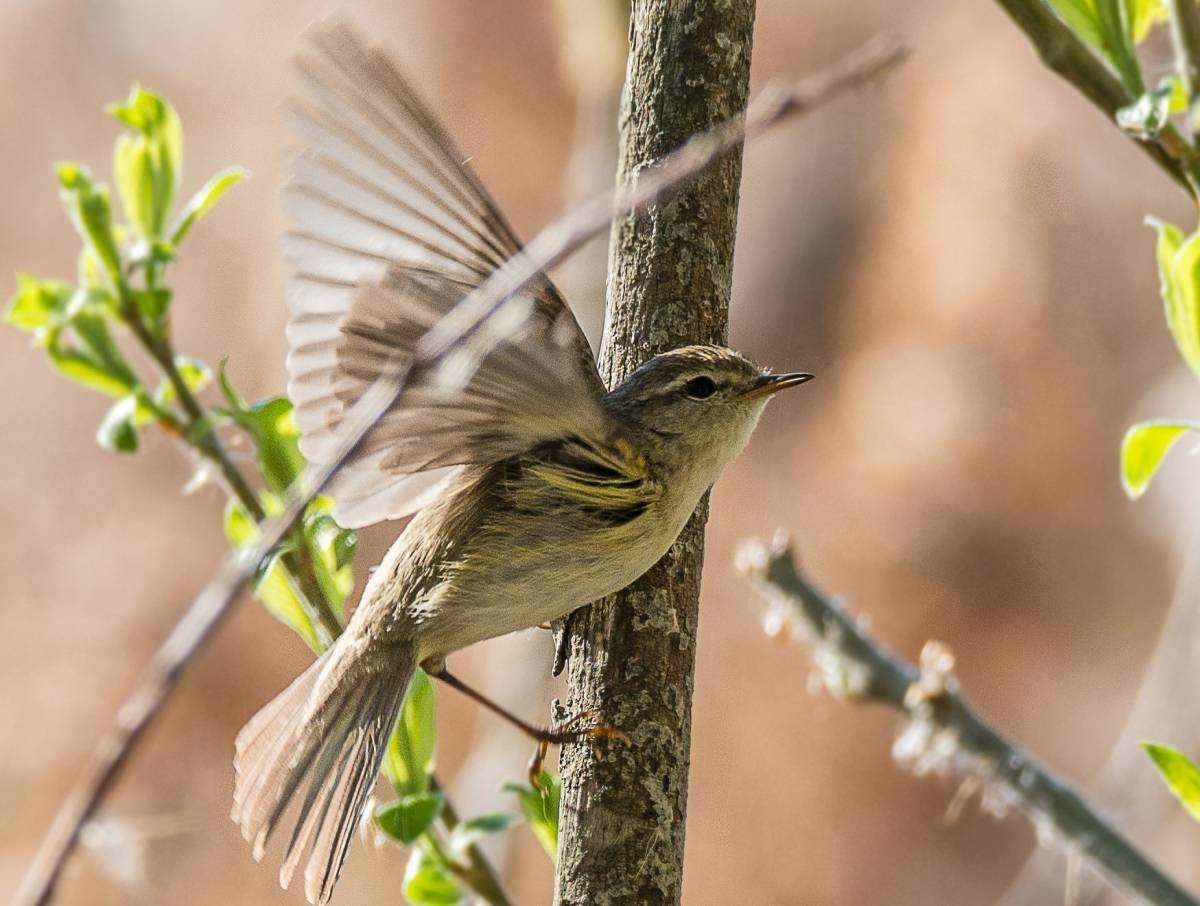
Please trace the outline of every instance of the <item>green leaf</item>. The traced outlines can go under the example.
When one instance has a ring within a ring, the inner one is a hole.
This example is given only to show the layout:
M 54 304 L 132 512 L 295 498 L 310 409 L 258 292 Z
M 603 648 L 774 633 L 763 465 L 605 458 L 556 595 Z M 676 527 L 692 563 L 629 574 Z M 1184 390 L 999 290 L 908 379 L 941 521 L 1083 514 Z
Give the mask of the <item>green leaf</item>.
M 255 594 L 273 615 L 299 634 L 313 650 L 319 652 L 322 648 L 321 641 L 288 576 L 280 564 L 277 555 L 270 559 L 262 570 L 255 586 Z M 240 549 L 256 542 L 260 536 L 259 527 L 236 501 L 230 500 L 226 507 L 225 522 L 224 526 L 227 539 L 233 547 Z
M 1124 0 L 1124 11 L 1126 24 L 1131 38 L 1135 43 L 1139 43 L 1144 39 L 1155 24 L 1168 20 L 1167 12 L 1163 0 Z
M 67 304 L 74 294 L 75 288 L 66 282 L 51 280 L 42 280 L 26 274 L 17 274 L 17 291 L 10 299 L 4 315 L 6 322 L 23 331 L 39 335 L 48 328 L 63 324 Z
M 158 96 L 134 84 L 125 103 L 109 105 L 108 112 L 133 131 L 118 140 L 114 161 L 115 176 L 128 219 L 142 237 L 155 239 L 161 236 L 178 188 L 182 170 L 183 140 L 181 121 L 171 105 Z
M 380 828 L 389 836 L 403 844 L 408 845 L 412 843 L 429 828 L 442 812 L 445 802 L 445 796 L 439 792 L 427 792 L 405 796 L 396 801 L 380 807 L 376 810 L 375 819 Z
M 354 583 L 353 572 L 345 555 L 345 548 L 349 545 L 351 554 L 356 541 L 353 532 L 341 528 L 329 513 L 333 503 L 327 497 L 318 497 L 312 501 L 306 510 L 303 521 L 304 539 L 309 551 L 314 573 L 325 597 L 333 606 L 339 616 L 343 616 L 345 600 L 352 590 Z
M 155 185 L 155 166 L 152 152 L 144 137 L 123 134 L 118 138 L 114 151 L 114 180 L 123 203 L 126 218 L 141 236 L 155 236 L 154 224 L 156 216 Z
M 1160 274 L 1160 287 L 1169 328 L 1184 361 L 1200 377 L 1200 232 L 1186 238 L 1176 226 L 1148 217 L 1146 223 L 1157 230 L 1158 240 L 1156 255 Z
M 171 243 L 176 246 L 183 240 L 194 224 L 210 210 L 228 189 L 247 178 L 250 174 L 241 167 L 230 167 L 222 170 L 215 175 L 190 199 L 181 212 L 171 233 Z
M 81 287 L 90 291 L 99 291 L 105 289 L 105 276 L 101 265 L 94 252 L 89 245 L 84 245 L 81 249 L 77 263 L 78 282 Z
M 406 868 L 402 889 L 405 899 L 414 906 L 457 906 L 467 901 L 448 869 L 422 848 L 413 850 Z
M 339 569 L 345 568 L 352 563 L 357 547 L 357 533 L 350 529 L 339 529 L 334 538 L 332 547 L 335 565 Z
M 299 432 L 292 417 L 292 405 L 286 397 L 273 397 L 248 406 L 230 382 L 224 360 L 218 370 L 218 384 L 228 404 L 229 418 L 253 436 L 261 469 L 268 488 L 276 494 L 282 494 L 307 464 L 299 449 Z
M 137 401 L 135 397 L 131 395 L 123 398 L 113 405 L 103 419 L 97 432 L 97 441 L 105 448 L 116 453 L 135 453 L 138 448 L 138 436 L 134 424 Z
M 1100 25 L 1094 0 L 1048 0 L 1051 6 L 1078 37 L 1098 48 L 1103 46 Z
M 56 342 L 52 342 L 47 349 L 50 360 L 56 369 L 66 377 L 84 386 L 115 398 L 121 398 L 133 392 L 136 388 L 128 383 L 123 376 L 113 374 L 92 358 L 76 350 L 62 347 Z
M 126 388 L 126 392 L 133 392 L 140 383 L 110 335 L 105 318 L 86 308 L 82 308 L 69 319 L 71 328 L 92 360 L 111 378 Z
M 1200 769 L 1193 762 L 1180 752 L 1168 746 L 1147 742 L 1141 744 L 1155 764 L 1168 787 L 1184 806 L 1193 818 L 1200 821 Z
M 510 812 L 492 812 L 479 815 L 457 825 L 451 835 L 450 844 L 456 853 L 461 854 L 466 848 L 485 836 L 503 832 L 518 820 L 518 816 Z
M 1200 431 L 1200 423 L 1181 421 L 1149 421 L 1134 425 L 1125 433 L 1121 450 L 1121 473 L 1123 486 L 1130 499 L 1136 499 L 1143 494 L 1171 448 L 1183 434 L 1189 431 Z
M 112 223 L 110 202 L 107 187 L 95 185 L 87 168 L 73 163 L 62 163 L 57 166 L 57 174 L 61 189 L 60 194 L 73 224 L 83 240 L 88 243 L 103 267 L 112 285 L 117 286 L 122 282 L 120 254 Z
M 398 795 L 402 797 L 427 792 L 429 775 L 433 771 L 436 742 L 436 694 L 431 681 L 424 671 L 418 668 L 410 682 L 397 725 L 390 739 L 384 761 L 384 769 Z
M 538 778 L 536 786 L 512 783 L 505 784 L 503 789 L 516 795 L 524 815 L 534 835 L 552 860 L 556 859 L 558 835 L 558 828 L 561 794 L 561 782 L 543 770 Z

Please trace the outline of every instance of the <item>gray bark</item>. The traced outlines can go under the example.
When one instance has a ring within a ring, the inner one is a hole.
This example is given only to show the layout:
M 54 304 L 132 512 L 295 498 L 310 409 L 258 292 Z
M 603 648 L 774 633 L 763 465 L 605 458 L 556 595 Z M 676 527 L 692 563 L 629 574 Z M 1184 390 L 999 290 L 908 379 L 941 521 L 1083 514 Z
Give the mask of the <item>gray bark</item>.
M 573 906 L 619 903 L 678 904 L 681 893 L 698 602 L 707 504 L 705 499 L 668 555 L 633 586 L 572 616 L 569 640 L 569 712 L 595 711 L 602 722 L 628 733 L 629 741 L 604 743 L 600 759 L 590 742 L 565 746 L 561 759 L 563 790 L 555 903 Z M 714 165 L 693 186 L 641 217 L 619 220 L 612 230 L 605 332 L 601 349 L 601 372 L 611 387 L 652 355 L 689 343 L 724 343 L 726 338 L 741 161 L 740 149 Z M 696 133 L 740 111 L 746 104 L 755 8 L 754 0 L 638 0 L 633 7 L 626 85 L 622 103 L 619 179 L 625 180 Z

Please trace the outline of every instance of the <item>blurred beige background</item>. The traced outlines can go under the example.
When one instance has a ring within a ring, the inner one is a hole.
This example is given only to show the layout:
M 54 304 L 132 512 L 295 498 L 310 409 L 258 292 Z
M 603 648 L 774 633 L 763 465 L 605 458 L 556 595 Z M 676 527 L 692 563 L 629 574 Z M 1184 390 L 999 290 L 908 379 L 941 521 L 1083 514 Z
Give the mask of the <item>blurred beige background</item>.
M 806 692 L 810 668 L 803 652 L 762 636 L 756 601 L 731 566 L 740 539 L 788 528 L 820 583 L 843 596 L 895 650 L 913 658 L 929 636 L 956 650 L 962 681 L 983 711 L 1057 769 L 1087 785 L 1120 731 L 1167 610 L 1192 527 L 1187 494 L 1196 463 L 1174 462 L 1142 504 L 1127 503 L 1118 487 L 1116 453 L 1123 428 L 1136 417 L 1194 413 L 1195 385 L 1182 378 L 1160 311 L 1147 213 L 1187 222 L 1184 197 L 1101 117 L 1045 70 L 992 2 L 759 1 L 754 83 L 810 72 L 884 28 L 904 34 L 917 53 L 884 89 L 867 92 L 784 128 L 746 153 L 732 342 L 766 363 L 815 371 L 820 380 L 772 406 L 750 448 L 716 488 L 703 593 L 684 900 L 689 904 L 984 904 L 1002 895 L 1036 840 L 1019 816 L 997 821 L 970 807 L 952 828 L 942 821 L 955 786 L 898 771 L 888 753 L 897 728 L 891 713 L 846 707 Z M 186 192 L 223 164 L 242 163 L 253 172 L 194 233 L 174 274 L 176 338 L 182 350 L 214 363 L 228 353 L 232 375 L 250 396 L 280 392 L 284 341 L 277 191 L 285 175 L 287 62 L 306 23 L 340 6 L 401 57 L 526 237 L 609 171 L 608 75 L 623 43 L 588 0 L 321 2 L 8 0 L 0 7 L 1 271 L 70 277 L 77 245 L 57 202 L 51 162 L 77 157 L 105 174 L 116 126 L 99 111 L 137 79 L 174 101 L 187 129 Z M 0 602 L 0 804 L 0 891 L 11 891 L 87 753 L 146 659 L 223 553 L 217 489 L 181 496 L 190 468 L 165 438 L 148 438 L 136 459 L 105 454 L 92 439 L 106 402 L 52 374 L 22 334 L 0 329 Z M 144 881 L 116 882 L 113 863 L 82 852 L 63 881 L 60 903 L 302 903 L 299 891 L 279 892 L 273 868 L 254 865 L 228 817 L 235 731 L 307 661 L 304 646 L 247 599 L 193 668 L 104 812 L 144 836 Z M 442 693 L 440 764 L 464 812 L 505 804 L 497 786 L 523 773 L 527 743 L 452 694 Z M 532 719 L 546 715 L 549 638 L 536 632 L 464 652 L 454 666 Z M 355 846 L 337 899 L 342 906 L 398 901 L 406 854 Z M 518 903 L 548 903 L 552 868 L 530 836 L 519 829 L 496 854 Z M 1186 881 L 1200 884 L 1200 828 L 1181 822 L 1139 839 Z M 604 247 L 572 263 L 561 276 L 590 328 L 600 324 Z M 1135 802 L 1167 800 L 1149 768 L 1136 760 L 1125 784 Z M 396 534 L 387 524 L 367 532 L 360 553 L 360 576 Z M 1055 879 L 1029 902 L 1060 902 L 1062 859 Z M 1163 69 L 1169 51 L 1152 41 L 1148 58 Z M 1183 745 L 1164 723 L 1156 737 Z

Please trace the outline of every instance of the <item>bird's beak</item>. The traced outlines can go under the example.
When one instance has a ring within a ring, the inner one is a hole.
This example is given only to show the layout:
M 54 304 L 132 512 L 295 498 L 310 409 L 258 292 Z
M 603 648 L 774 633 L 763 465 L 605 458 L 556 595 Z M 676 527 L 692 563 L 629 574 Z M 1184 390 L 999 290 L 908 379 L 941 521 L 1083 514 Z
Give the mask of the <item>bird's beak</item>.
M 761 375 L 754 383 L 742 396 L 749 398 L 767 395 L 771 395 L 783 389 L 801 384 L 813 379 L 814 375 L 807 373 L 797 372 L 793 373 Z

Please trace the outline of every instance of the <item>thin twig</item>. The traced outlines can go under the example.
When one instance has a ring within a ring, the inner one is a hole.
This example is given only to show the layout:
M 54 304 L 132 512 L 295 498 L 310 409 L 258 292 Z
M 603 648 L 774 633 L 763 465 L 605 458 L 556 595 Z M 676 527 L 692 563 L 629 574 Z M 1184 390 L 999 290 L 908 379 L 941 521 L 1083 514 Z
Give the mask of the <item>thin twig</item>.
M 1196 906 L 1200 902 L 1169 878 L 1072 788 L 982 719 L 959 691 L 950 670 L 954 661 L 945 646 L 928 642 L 918 667 L 895 656 L 874 640 L 841 604 L 822 593 L 797 571 L 790 547 L 782 537 L 769 547 L 755 541 L 745 546 L 739 560 L 740 567 L 779 610 L 790 629 L 811 641 L 826 687 L 840 698 L 886 705 L 902 712 L 910 723 L 896 745 L 896 754 L 924 770 L 939 769 L 977 778 L 996 802 L 1017 804 L 1041 830 L 1049 830 L 1069 852 L 1076 852 L 1119 889 L 1156 906 Z
M 148 329 L 130 300 L 123 312 L 123 320 L 169 381 L 184 412 L 184 422 L 164 411 L 174 434 L 184 445 L 198 453 L 216 466 L 227 490 L 256 523 L 261 523 L 266 515 L 258 498 L 214 431 L 206 425 L 203 408 L 184 380 L 176 364 L 176 357 L 168 339 L 157 337 Z M 280 556 L 280 563 L 310 618 L 313 622 L 323 649 L 341 634 L 343 626 L 326 597 L 312 568 L 311 559 L 306 564 L 294 550 Z M 491 906 L 509 906 L 509 901 L 492 866 L 479 848 L 473 842 L 464 849 L 469 865 L 460 880 Z M 450 831 L 457 822 L 457 813 L 443 790 L 443 822 Z M 436 789 L 442 789 L 435 775 L 431 775 L 431 785 Z
M 258 542 L 228 556 L 212 581 L 202 590 L 150 662 L 146 672 L 117 714 L 115 725 L 100 742 L 82 778 L 62 806 L 17 895 L 15 906 L 39 906 L 48 902 L 65 863 L 78 842 L 80 829 L 105 798 L 143 733 L 178 682 L 183 671 L 230 610 L 236 595 L 341 467 L 355 455 L 369 430 L 401 397 L 405 385 L 440 373 L 439 367 L 454 355 L 454 373 L 463 381 L 462 353 L 477 361 L 520 328 L 519 307 L 506 305 L 521 288 L 593 237 L 605 231 L 614 218 L 641 211 L 667 197 L 739 143 L 774 126 L 790 116 L 803 114 L 895 67 L 907 54 L 895 40 L 880 38 L 840 62 L 788 88 L 765 92 L 765 102 L 697 137 L 623 188 L 604 194 L 559 218 L 535 237 L 522 253 L 464 298 L 422 340 L 407 372 L 380 377 L 349 411 L 340 426 L 343 440 L 335 456 L 325 465 L 310 465 L 293 485 L 282 514 L 263 523 Z
M 510 902 L 491 863 L 476 845 L 472 844 L 465 849 L 467 864 L 462 880 L 492 906 L 509 906 Z M 460 816 L 448 798 L 443 799 L 442 821 L 448 831 L 452 832 L 460 822 Z M 444 798 L 446 793 L 436 776 L 430 776 L 430 790 L 441 792 Z
M 1046 0 L 995 0 L 1032 42 L 1044 65 L 1071 84 L 1114 122 L 1118 110 L 1131 104 L 1136 100 L 1098 57 L 1055 15 Z M 1188 143 L 1173 126 L 1167 125 L 1154 139 L 1134 141 L 1194 199 L 1197 194 L 1196 185 L 1200 184 L 1200 172 Z

